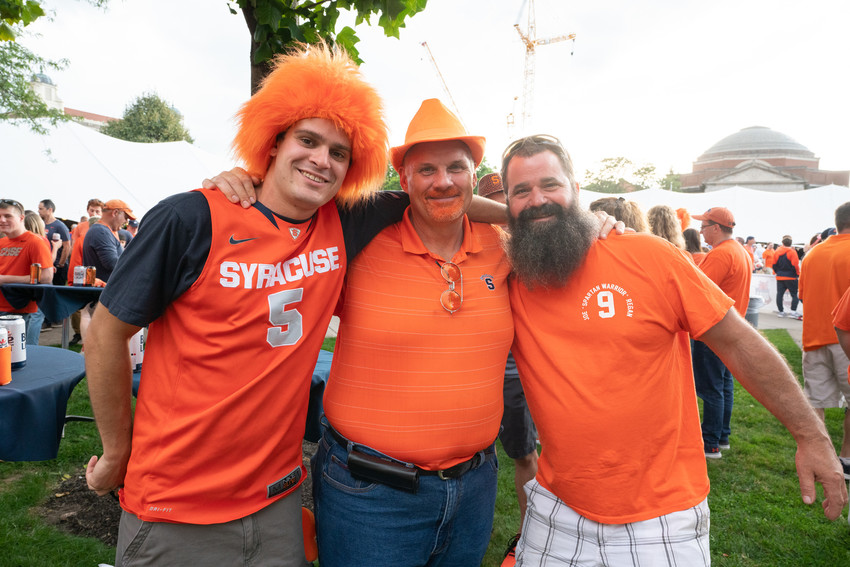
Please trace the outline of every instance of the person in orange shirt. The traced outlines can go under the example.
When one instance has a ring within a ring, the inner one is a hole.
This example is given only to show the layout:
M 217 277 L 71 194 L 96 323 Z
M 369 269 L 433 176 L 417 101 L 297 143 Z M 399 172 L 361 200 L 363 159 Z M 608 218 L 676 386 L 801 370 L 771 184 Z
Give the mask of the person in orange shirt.
M 773 273 L 772 269 L 774 261 L 775 255 L 775 245 L 772 243 L 768 243 L 762 255 L 763 259 L 764 267 L 768 274 Z
M 101 495 L 118 488 L 122 510 L 115 564 L 152 565 L 305 565 L 300 488 L 306 473 L 301 457 L 311 375 L 343 282 L 349 253 L 353 255 L 358 243 L 346 237 L 344 226 L 379 230 L 388 224 L 366 210 L 373 202 L 402 203 L 400 198 L 375 194 L 386 171 L 387 132 L 379 96 L 344 50 L 320 45 L 303 46 L 277 58 L 262 87 L 241 108 L 234 148 L 252 174 L 263 179 L 255 205 L 243 210 L 217 191 L 197 190 L 168 197 L 145 215 L 136 239 L 121 256 L 99 301 L 86 340 L 86 371 L 92 405 L 103 445 L 103 455 L 92 457 L 85 472 L 89 487 Z M 131 372 L 128 339 L 149 325 L 144 363 L 135 412 L 131 411 Z M 395 223 L 403 207 L 386 215 Z
M 798 280 L 800 272 L 800 263 L 798 253 L 792 246 L 793 241 L 791 235 L 784 235 L 782 239 L 782 246 L 775 251 L 773 262 L 773 268 L 776 278 L 777 290 L 776 294 L 777 316 L 783 317 L 802 318 L 797 309 L 799 300 L 798 293 Z M 791 297 L 791 310 L 788 314 L 784 310 L 784 296 L 787 289 Z
M 102 215 L 104 203 L 98 199 L 94 198 L 89 200 L 87 203 L 87 211 L 88 217 L 87 221 L 92 217 L 96 217 L 100 218 Z M 84 238 L 90 227 L 93 223 L 84 221 L 82 221 L 71 231 L 72 249 L 73 254 L 73 243 Z
M 685 243 L 685 248 L 692 258 L 695 263 L 698 267 L 707 254 L 701 245 L 700 232 L 693 228 L 686 228 L 683 232 L 683 236 Z
M 411 201 L 402 221 L 383 230 L 351 264 L 338 314 L 340 326 L 324 401 L 327 426 L 314 461 L 314 492 L 320 563 L 324 567 L 391 565 L 479 565 L 489 543 L 496 495 L 495 447 L 503 408 L 502 391 L 505 362 L 514 333 L 506 285 L 510 269 L 502 248 L 502 231 L 489 224 L 471 223 L 465 214 L 472 200 L 476 169 L 484 155 L 484 138 L 467 134 L 459 119 L 437 99 L 424 100 L 408 127 L 404 144 L 391 149 L 391 160 Z
M 786 425 L 798 443 L 797 462 L 804 503 L 816 501 L 815 480 L 824 484 L 824 514 L 831 519 L 838 518 L 847 502 L 847 489 L 828 433 L 801 392 L 791 370 L 774 349 L 732 308 L 732 300 L 675 247 L 659 238 L 638 233 L 598 241 L 584 211 L 580 211 L 571 160 L 562 145 L 552 136 L 532 136 L 512 143 L 502 157 L 502 176 L 508 199 L 511 238 L 507 247 L 516 278 L 511 280 L 510 295 L 516 335 L 512 347 L 543 448 L 536 479 L 527 484 L 528 509 L 517 551 L 517 566 L 564 564 L 567 556 L 577 565 L 613 565 L 709 565 L 709 487 L 687 342 L 679 340 L 684 331 L 710 346 L 748 390 Z
M 750 285 L 753 269 L 753 260 L 747 249 L 739 244 L 732 235 L 735 222 L 731 211 L 722 207 L 712 207 L 702 215 L 693 215 L 693 219 L 702 221 L 700 232 L 705 240 L 712 248 L 700 264 L 700 269 L 734 301 L 736 311 L 744 318 L 749 302 Z M 722 458 L 721 449 L 729 449 L 733 405 L 734 385 L 732 374 L 715 352 L 701 340 L 693 339 L 692 350 L 693 371 L 697 395 L 703 400 L 703 413 L 702 432 L 706 458 Z
M 26 211 L 19 202 L 8 199 L 0 199 L 0 231 L 3 235 L 0 239 L 0 283 L 30 283 L 30 273 L 32 263 L 40 263 L 42 267 L 39 283 L 51 283 L 54 273 L 50 251 L 41 236 L 26 229 L 24 221 Z M 27 345 L 37 345 L 43 316 L 34 300 L 21 309 L 15 309 L 0 293 L 0 315 L 21 315 L 26 325 Z
M 829 236 L 807 253 L 803 260 L 799 283 L 800 297 L 805 306 L 802 340 L 803 346 L 802 366 L 804 381 L 804 391 L 818 415 L 824 417 L 824 408 L 845 406 L 850 399 L 850 386 L 844 376 L 844 369 L 850 362 L 839 344 L 833 324 L 833 312 L 842 296 L 850 286 L 850 202 L 841 205 L 835 211 L 836 234 Z M 850 414 L 845 410 L 843 425 L 843 438 L 839 454 L 844 470 L 845 479 L 850 480 Z

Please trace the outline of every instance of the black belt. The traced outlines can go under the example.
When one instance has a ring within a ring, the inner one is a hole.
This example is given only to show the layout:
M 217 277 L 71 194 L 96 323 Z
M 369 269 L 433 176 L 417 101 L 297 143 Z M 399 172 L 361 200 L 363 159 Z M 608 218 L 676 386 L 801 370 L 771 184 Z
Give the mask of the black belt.
M 487 455 L 495 453 L 495 445 L 490 445 L 487 449 L 478 452 L 471 458 L 446 469 L 438 470 L 432 470 L 424 469 L 414 465 L 396 461 L 404 465 L 412 468 L 418 471 L 419 475 L 430 476 L 436 476 L 443 480 L 457 479 L 469 471 L 479 466 L 487 457 Z M 327 430 L 334 439 L 342 446 L 347 447 L 351 441 L 346 438 L 332 427 L 328 425 Z

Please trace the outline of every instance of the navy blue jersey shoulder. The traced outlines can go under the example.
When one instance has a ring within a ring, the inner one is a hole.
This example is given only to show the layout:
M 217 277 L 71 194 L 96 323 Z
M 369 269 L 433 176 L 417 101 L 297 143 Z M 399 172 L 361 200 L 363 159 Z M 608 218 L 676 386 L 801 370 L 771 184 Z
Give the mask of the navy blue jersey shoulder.
M 212 229 L 209 205 L 200 192 L 188 192 L 172 196 L 162 201 L 144 216 L 138 232 L 121 256 L 101 299 L 112 314 L 124 322 L 144 327 L 161 315 L 167 306 L 188 289 L 202 273 L 212 243 Z M 344 237 L 348 262 L 363 249 L 381 230 L 401 220 L 409 201 L 407 194 L 402 192 L 381 192 L 372 199 L 348 210 L 338 209 Z
M 200 192 L 186 192 L 166 198 L 144 215 L 137 234 L 121 256 L 108 284 L 101 297 L 101 301 L 114 316 L 127 323 L 144 327 L 161 315 L 165 308 L 189 288 L 201 274 L 210 251 L 212 236 L 211 216 L 208 202 Z
M 379 233 L 385 228 L 402 220 L 404 211 L 409 204 L 409 197 L 407 193 L 399 191 L 383 191 L 378 193 L 371 199 L 348 210 L 339 208 L 339 212 L 345 241 L 347 259 L 350 263 L 358 253 Z

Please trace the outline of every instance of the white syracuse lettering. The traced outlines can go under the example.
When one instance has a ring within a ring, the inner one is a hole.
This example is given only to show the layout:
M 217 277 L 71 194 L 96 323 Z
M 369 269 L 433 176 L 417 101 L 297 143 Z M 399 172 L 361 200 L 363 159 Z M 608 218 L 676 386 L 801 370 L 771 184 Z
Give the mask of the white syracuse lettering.
M 318 274 L 340 269 L 338 247 L 331 247 L 324 249 L 314 250 L 275 264 L 264 264 L 260 263 L 248 264 L 230 261 L 222 262 L 220 266 L 220 283 L 222 287 L 231 288 L 243 287 L 247 289 L 258 289 L 271 287 L 297 281 Z

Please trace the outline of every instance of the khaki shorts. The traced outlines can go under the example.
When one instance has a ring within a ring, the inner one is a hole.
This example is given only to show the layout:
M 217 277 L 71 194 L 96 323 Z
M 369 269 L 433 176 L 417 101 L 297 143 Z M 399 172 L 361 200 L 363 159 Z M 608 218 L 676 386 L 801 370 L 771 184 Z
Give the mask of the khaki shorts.
M 123 510 L 120 522 L 115 567 L 156 567 L 176 565 L 250 565 L 260 567 L 302 567 L 306 565 L 301 518 L 301 488 L 251 515 L 225 523 L 205 525 L 143 521 Z
M 804 391 L 813 408 L 824 408 L 841 407 L 850 401 L 850 385 L 848 381 L 848 359 L 838 343 L 824 346 L 812 351 L 804 351 L 802 357 L 802 366 L 804 378 Z

